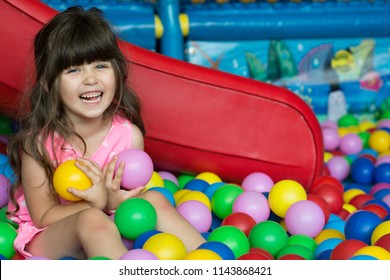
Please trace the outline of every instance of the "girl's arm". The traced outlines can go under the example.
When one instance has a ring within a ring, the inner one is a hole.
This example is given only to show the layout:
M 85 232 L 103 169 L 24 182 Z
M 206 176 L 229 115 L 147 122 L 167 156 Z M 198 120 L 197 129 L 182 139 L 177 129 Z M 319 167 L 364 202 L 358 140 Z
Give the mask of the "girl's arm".
M 50 225 L 68 216 L 85 209 L 91 207 L 87 202 L 83 201 L 76 202 L 65 205 L 60 204 L 58 197 L 50 190 L 49 180 L 44 170 L 32 157 L 25 153 L 23 153 L 22 164 L 22 183 L 28 209 L 33 222 L 38 228 L 45 227 Z

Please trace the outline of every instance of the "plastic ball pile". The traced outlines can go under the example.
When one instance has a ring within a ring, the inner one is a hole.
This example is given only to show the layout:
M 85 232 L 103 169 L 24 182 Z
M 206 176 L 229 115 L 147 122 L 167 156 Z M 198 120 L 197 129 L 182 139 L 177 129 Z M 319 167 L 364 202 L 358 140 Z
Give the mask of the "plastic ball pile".
M 113 219 L 129 251 L 120 258 L 124 260 L 390 260 L 390 121 L 381 120 L 376 123 L 365 121 L 358 121 L 354 116 L 345 115 L 337 123 L 325 122 L 321 123 L 324 140 L 324 153 L 325 167 L 324 174 L 316 179 L 310 186 L 303 186 L 298 182 L 288 179 L 275 182 L 271 177 L 260 171 L 249 174 L 239 183 L 224 182 L 217 174 L 207 171 L 197 174 L 175 174 L 165 170 L 151 170 L 151 166 L 148 162 L 148 181 L 145 185 L 147 191 L 157 191 L 163 194 L 166 198 L 189 223 L 207 240 L 192 252 L 187 252 L 182 241 L 174 235 L 156 229 L 156 212 L 152 205 L 145 200 L 133 197 L 119 206 Z M 11 246 L 16 236 L 16 226 L 6 218 L 4 213 L 0 222 L 0 256 L 6 259 L 19 258 Z M 9 185 L 9 179 L 4 174 L 0 179 L 0 199 L 4 210 L 6 204 L 4 194 Z M 106 259 L 103 255 L 90 259 Z M 34 259 L 46 259 L 43 255 Z

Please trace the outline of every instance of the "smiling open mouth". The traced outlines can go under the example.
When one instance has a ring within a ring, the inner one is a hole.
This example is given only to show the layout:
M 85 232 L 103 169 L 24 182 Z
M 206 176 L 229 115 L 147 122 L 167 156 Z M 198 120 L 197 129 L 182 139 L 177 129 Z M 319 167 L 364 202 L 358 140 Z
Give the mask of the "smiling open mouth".
M 84 102 L 89 103 L 95 103 L 101 100 L 103 93 L 101 92 L 97 93 L 88 93 L 80 95 L 80 99 Z

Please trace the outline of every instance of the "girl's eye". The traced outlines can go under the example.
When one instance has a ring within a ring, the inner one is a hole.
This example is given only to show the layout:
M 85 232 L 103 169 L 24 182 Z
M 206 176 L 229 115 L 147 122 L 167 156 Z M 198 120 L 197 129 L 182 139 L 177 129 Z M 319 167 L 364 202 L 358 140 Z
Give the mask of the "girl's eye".
M 73 73 L 78 71 L 78 68 L 70 68 L 66 70 L 66 73 Z
M 109 66 L 106 64 L 98 64 L 96 67 L 96 68 L 101 69 L 107 68 Z

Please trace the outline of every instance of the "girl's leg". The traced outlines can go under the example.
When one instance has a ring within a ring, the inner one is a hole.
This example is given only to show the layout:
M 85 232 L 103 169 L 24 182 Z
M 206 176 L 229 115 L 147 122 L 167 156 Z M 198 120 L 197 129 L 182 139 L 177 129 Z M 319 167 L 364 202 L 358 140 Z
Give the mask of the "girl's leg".
M 141 193 L 139 197 L 143 198 L 150 202 L 154 207 L 157 213 L 157 229 L 163 232 L 170 233 L 175 235 L 182 240 L 188 252 L 196 249 L 200 245 L 206 241 L 199 232 L 186 220 L 182 217 L 172 205 L 165 197 L 164 195 L 159 192 L 155 191 L 146 191 L 148 192 Z
M 122 255 L 128 251 L 122 242 L 120 234 L 116 226 L 108 216 L 100 210 L 95 208 L 90 208 L 77 213 L 66 218 L 50 226 L 45 230 L 37 235 L 30 243 L 26 249 L 34 255 L 41 256 L 45 256 L 52 259 L 59 259 L 63 257 L 74 257 L 78 259 L 88 258 L 96 256 L 102 256 L 114 259 L 119 259 Z

